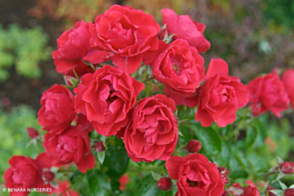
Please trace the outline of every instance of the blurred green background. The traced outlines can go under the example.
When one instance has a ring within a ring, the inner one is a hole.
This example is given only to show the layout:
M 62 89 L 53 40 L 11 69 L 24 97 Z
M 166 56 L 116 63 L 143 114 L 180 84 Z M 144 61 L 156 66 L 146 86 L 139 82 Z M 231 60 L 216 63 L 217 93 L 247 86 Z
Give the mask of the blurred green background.
M 26 127 L 31 126 L 40 129 L 37 122 L 37 112 L 40 106 L 39 102 L 42 92 L 55 83 L 63 83 L 63 77 L 57 74 L 50 53 L 57 48 L 56 40 L 63 31 L 73 27 L 77 20 L 93 21 L 96 16 L 102 13 L 114 3 L 132 6 L 137 9 L 141 9 L 150 14 L 161 24 L 161 16 L 160 9 L 165 8 L 172 8 L 179 14 L 189 14 L 191 18 L 206 25 L 205 36 L 211 43 L 211 49 L 203 55 L 207 66 L 210 58 L 223 58 L 229 63 L 231 75 L 241 78 L 245 84 L 258 75 L 269 72 L 274 68 L 286 69 L 294 67 L 294 35 L 293 31 L 294 25 L 294 1 L 290 0 L 208 0 L 151 0 L 147 1 L 127 0 L 53 0 L 49 1 L 39 0 L 0 0 L 0 7 L 0 136 L 1 140 L 0 145 L 0 176 L 8 166 L 7 160 L 13 155 L 26 155 L 34 157 L 42 150 L 41 146 L 36 150 L 33 146 L 25 147 L 30 140 L 26 133 Z M 259 152 L 253 148 L 246 151 L 253 158 L 262 154 L 266 163 L 272 163 L 277 154 L 285 159 L 294 161 L 294 151 L 293 143 L 294 131 L 293 112 L 286 112 L 284 120 L 279 120 L 269 115 L 260 119 L 266 124 L 265 119 L 271 122 L 261 138 L 261 142 L 266 144 Z M 5 181 L 0 177 L 0 189 Z M 238 134 L 242 140 L 242 130 Z

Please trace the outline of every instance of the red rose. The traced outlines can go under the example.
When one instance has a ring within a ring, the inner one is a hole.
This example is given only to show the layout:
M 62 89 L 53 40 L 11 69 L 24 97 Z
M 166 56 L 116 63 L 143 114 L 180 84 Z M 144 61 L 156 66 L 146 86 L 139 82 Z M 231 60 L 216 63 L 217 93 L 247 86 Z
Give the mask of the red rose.
M 262 114 L 268 110 L 269 110 L 275 114 L 279 119 L 281 117 L 280 113 L 284 110 L 288 109 L 289 99 L 284 86 L 278 75 L 274 73 L 271 73 L 266 75 L 258 77 L 253 80 L 248 84 L 248 88 L 250 95 L 249 100 L 251 109 L 254 116 L 257 116 Z
M 129 113 L 136 102 L 137 96 L 144 87 L 145 86 L 127 74 L 116 68 L 108 65 L 105 65 L 93 74 L 87 74 L 82 77 L 81 82 L 74 90 L 77 95 L 75 98 L 75 107 L 77 112 L 85 114 L 96 130 L 99 134 L 107 136 L 116 135 L 122 128 L 126 126 L 129 121 Z
M 52 188 L 49 184 L 45 184 L 44 180 L 43 179 L 43 171 L 47 171 L 45 170 L 51 168 L 51 164 L 50 160 L 45 153 L 41 153 L 36 159 L 33 159 L 29 157 L 21 156 L 14 156 L 10 158 L 9 163 L 12 166 L 6 170 L 4 174 L 5 186 L 5 187 L 10 188 L 20 189 L 35 188 Z M 25 196 L 29 194 L 29 192 L 11 192 L 10 195 L 15 196 Z
M 45 130 L 56 133 L 57 132 L 63 131 L 66 127 L 70 125 L 76 114 L 73 105 L 73 96 L 70 90 L 60 85 L 55 84 L 49 89 L 42 94 L 41 103 L 42 107 L 41 108 L 38 112 L 38 120 L 40 125 L 43 126 L 43 130 Z
M 217 168 L 216 164 L 210 162 L 204 155 L 198 154 L 190 154 L 183 158 L 178 156 L 173 156 L 168 160 L 167 160 L 165 165 L 171 178 L 177 180 L 177 187 L 178 189 L 177 196 L 193 196 L 197 195 L 202 196 L 220 196 L 223 194 L 225 185 Z
M 133 161 L 138 162 L 143 160 L 147 162 L 153 161 L 158 159 L 163 160 L 167 160 L 175 150 L 176 145 L 178 137 L 178 130 L 177 121 L 175 116 L 173 112 L 177 109 L 173 100 L 161 94 L 156 95 L 151 97 L 147 97 L 139 101 L 133 111 L 130 123 L 126 129 L 124 136 L 125 147 L 129 156 Z
M 57 72 L 63 74 L 67 75 L 74 76 L 73 69 L 75 69 L 75 72 L 80 76 L 88 72 L 95 72 L 91 67 L 86 65 L 83 61 L 84 60 L 88 61 L 92 63 L 99 63 L 104 62 L 112 58 L 112 54 L 108 52 L 95 50 L 90 50 L 89 40 L 91 36 L 89 29 L 93 23 L 85 23 L 84 21 L 80 21 L 76 23 L 74 28 L 64 32 L 57 40 L 58 50 L 56 50 L 52 53 L 52 57 L 56 66 Z
M 293 84 L 294 78 L 294 69 L 290 69 L 285 72 L 284 73 L 282 76 L 282 80 L 289 98 L 293 109 L 294 109 L 294 82 Z
M 69 181 L 63 180 L 65 181 L 57 181 L 57 186 L 59 186 L 55 189 L 54 190 L 50 195 L 55 195 L 55 194 L 59 196 L 79 196 L 80 194 L 70 189 L 70 185 Z
M 203 35 L 203 33 L 205 29 L 205 25 L 192 20 L 188 15 L 184 15 L 178 16 L 173 10 L 169 9 L 162 9 L 161 11 L 163 19 L 163 24 L 166 24 L 166 28 L 169 34 L 174 34 L 173 38 L 176 39 L 181 38 L 187 40 L 191 46 L 195 47 L 200 53 L 207 51 L 210 47 L 210 42 L 206 40 L 206 39 Z
M 188 42 L 182 39 L 178 39 L 170 44 L 168 44 L 161 42 L 160 50 L 162 50 L 154 60 L 152 66 L 153 75 L 155 79 L 156 79 L 170 89 L 175 93 L 182 97 L 188 96 L 196 91 L 196 88 L 200 86 L 200 82 L 204 79 L 204 75 L 205 69 L 203 65 L 204 61 L 195 48 L 189 46 Z
M 70 126 L 62 132 L 58 134 L 46 133 L 44 139 L 43 145 L 47 154 L 52 160 L 53 166 L 58 167 L 66 165 L 74 162 L 77 166 L 80 171 L 84 173 L 89 169 L 92 169 L 95 165 L 95 158 L 91 153 L 88 132 L 84 130 L 77 127 Z
M 209 65 L 208 70 L 206 74 L 206 79 L 204 85 L 197 90 L 198 102 L 198 108 L 195 117 L 196 121 L 200 121 L 202 125 L 206 127 L 211 125 L 214 120 L 218 126 L 223 127 L 229 124 L 234 122 L 236 118 L 236 113 L 238 109 L 244 107 L 248 102 L 248 92 L 245 87 L 241 82 L 239 78 L 230 76 L 228 74 L 228 65 L 224 60 L 220 59 L 212 59 Z
M 114 53 L 113 62 L 118 68 L 130 74 L 134 73 L 138 68 L 144 59 L 144 52 L 154 51 L 158 49 L 158 41 L 156 35 L 160 31 L 160 26 L 157 24 L 152 15 L 147 14 L 140 10 L 136 10 L 128 6 L 113 5 L 103 14 L 98 16 L 95 20 L 95 24 L 91 30 L 92 35 L 90 42 L 91 47 L 113 52 Z

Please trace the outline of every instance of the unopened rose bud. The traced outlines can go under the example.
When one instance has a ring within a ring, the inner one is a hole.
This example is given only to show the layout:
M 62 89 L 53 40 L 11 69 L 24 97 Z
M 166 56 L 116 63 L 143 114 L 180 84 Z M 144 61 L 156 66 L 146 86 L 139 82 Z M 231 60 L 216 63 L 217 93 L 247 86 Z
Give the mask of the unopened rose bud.
M 197 140 L 190 140 L 187 145 L 186 147 L 189 152 L 192 153 L 196 153 L 200 151 L 202 146 L 201 142 Z
M 227 184 L 229 183 L 229 180 L 227 176 L 228 176 L 229 172 L 229 170 L 227 168 L 223 167 L 218 167 L 218 169 L 220 173 L 221 177 L 226 185 Z
M 69 76 L 64 76 L 64 80 L 66 84 L 67 85 L 73 87 L 75 87 L 77 85 L 78 81 L 77 79 Z
M 39 135 L 38 131 L 34 128 L 30 127 L 27 127 L 27 132 L 30 138 L 34 139 L 35 138 L 39 136 Z
M 157 187 L 161 190 L 165 191 L 170 189 L 172 185 L 171 179 L 167 177 L 162 177 L 164 178 L 160 178 L 157 183 Z
M 105 149 L 105 147 L 102 141 L 97 141 L 99 142 L 96 142 L 95 146 L 95 150 L 98 152 L 103 152 Z
M 43 174 L 43 178 L 45 182 L 52 182 L 50 181 L 54 180 L 55 176 L 56 175 L 52 172 L 48 170 L 46 171 L 44 171 Z
M 284 193 L 284 196 L 294 196 L 294 189 L 286 189 Z
M 282 173 L 286 174 L 290 174 L 294 173 L 294 162 L 284 162 L 280 165 L 280 169 Z

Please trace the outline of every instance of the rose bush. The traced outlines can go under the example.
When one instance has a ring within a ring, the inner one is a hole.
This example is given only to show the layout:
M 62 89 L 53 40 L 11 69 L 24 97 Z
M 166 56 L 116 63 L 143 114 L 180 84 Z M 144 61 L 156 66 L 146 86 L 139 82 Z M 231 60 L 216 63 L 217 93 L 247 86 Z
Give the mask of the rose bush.
M 57 71 L 65 76 L 65 85 L 54 85 L 43 93 L 41 99 L 41 107 L 38 113 L 38 122 L 45 134 L 39 131 L 37 126 L 26 125 L 30 141 L 27 146 L 34 145 L 36 150 L 32 153 L 39 154 L 35 160 L 26 156 L 13 156 L 9 161 L 10 166 L 4 174 L 5 185 L 11 195 L 26 195 L 30 192 L 25 188 L 37 188 L 34 192 L 49 192 L 56 195 L 118 195 L 125 196 L 129 195 L 144 196 L 148 195 L 165 196 L 226 196 L 230 194 L 238 196 L 259 196 L 265 193 L 271 196 L 278 195 L 291 195 L 294 182 L 290 177 L 294 170 L 293 163 L 290 159 L 292 142 L 290 129 L 291 109 L 283 113 L 287 117 L 277 123 L 273 116 L 266 114 L 259 116 L 269 110 L 279 118 L 290 102 L 293 107 L 293 69 L 284 71 L 281 81 L 278 68 L 268 74 L 253 79 L 248 85 L 244 85 L 239 78 L 229 75 L 229 66 L 223 59 L 212 59 L 205 74 L 204 59 L 200 54 L 210 48 L 210 44 L 203 35 L 205 25 L 194 21 L 187 15 L 178 16 L 172 9 L 162 9 L 163 25 L 162 29 L 152 16 L 128 6 L 113 5 L 103 14 L 97 16 L 94 23 L 81 21 L 72 29 L 64 32 L 57 40 L 58 48 L 52 54 Z M 3 124 L 12 122 L 0 116 L 0 128 L 6 130 Z M 15 124 L 14 128 L 19 129 L 19 124 Z M 251 107 L 245 107 L 249 101 Z M 39 153 L 41 149 L 46 152 Z

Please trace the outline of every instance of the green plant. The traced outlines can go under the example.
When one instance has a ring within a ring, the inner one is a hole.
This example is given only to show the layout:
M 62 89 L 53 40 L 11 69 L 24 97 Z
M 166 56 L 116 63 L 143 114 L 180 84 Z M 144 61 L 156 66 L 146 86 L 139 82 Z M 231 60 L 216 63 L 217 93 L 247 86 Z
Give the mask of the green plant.
M 46 47 L 48 40 L 47 36 L 40 27 L 38 27 L 31 29 L 22 29 L 17 25 L 13 24 L 6 30 L 0 26 L 0 82 L 7 80 L 9 76 L 9 72 L 8 69 L 14 65 L 16 70 L 17 74 L 30 78 L 39 78 L 41 75 L 41 70 L 38 66 L 39 62 L 44 60 L 48 60 L 50 56 L 50 48 Z

